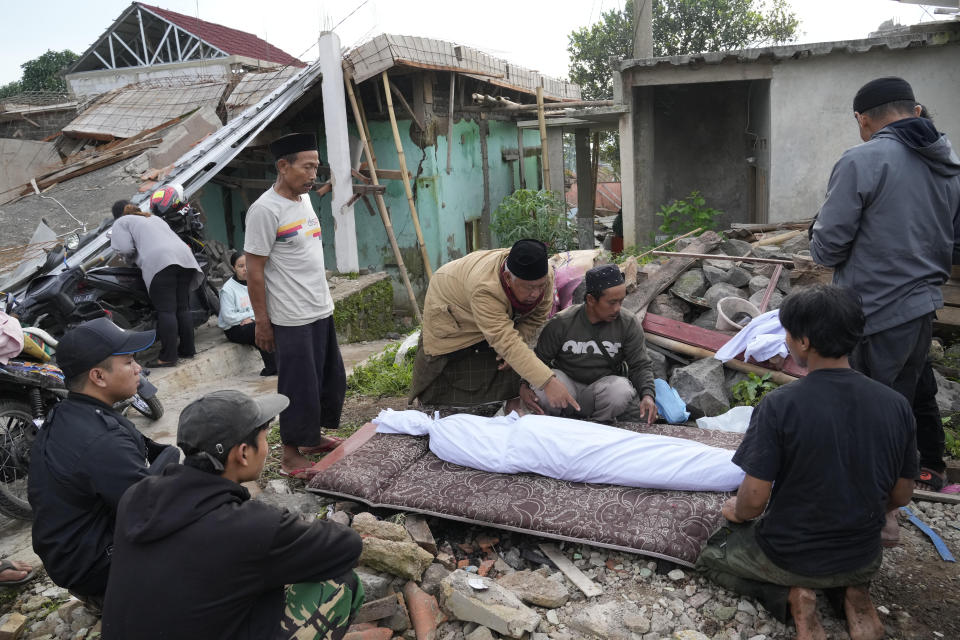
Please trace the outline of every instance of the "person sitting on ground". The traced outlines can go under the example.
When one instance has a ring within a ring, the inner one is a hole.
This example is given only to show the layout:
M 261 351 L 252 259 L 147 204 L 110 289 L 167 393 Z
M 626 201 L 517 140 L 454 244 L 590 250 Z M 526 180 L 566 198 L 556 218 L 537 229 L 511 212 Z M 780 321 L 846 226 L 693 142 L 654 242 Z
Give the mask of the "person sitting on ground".
M 229 259 L 235 275 L 225 283 L 219 294 L 220 308 L 218 319 L 218 326 L 223 329 L 228 340 L 235 343 L 255 346 L 255 322 L 246 281 L 246 256 L 241 252 L 234 252 Z M 278 374 L 274 354 L 258 348 L 265 367 L 260 372 L 260 376 L 273 376 Z
M 508 408 L 519 408 L 519 386 L 521 378 L 543 391 L 553 406 L 579 408 L 567 389 L 536 356 L 528 344 L 546 320 L 553 303 L 554 283 L 545 245 L 536 239 L 518 240 L 510 249 L 476 251 L 440 267 L 429 283 L 424 304 L 423 329 L 414 364 L 409 399 L 427 405 L 468 406 L 510 400 Z
M 817 615 L 815 589 L 826 589 L 843 603 L 852 640 L 881 639 L 885 632 L 869 597 L 869 584 L 882 562 L 881 532 L 887 512 L 910 502 L 918 465 L 914 421 L 909 404 L 901 394 L 851 368 L 848 357 L 861 338 L 866 320 L 861 305 L 849 289 L 817 284 L 786 297 L 779 314 L 791 356 L 809 371 L 807 376 L 767 394 L 753 413 L 749 428 L 732 460 L 747 473 L 736 495 L 723 505 L 722 514 L 730 522 L 711 537 L 697 561 L 697 569 L 723 587 L 756 598 L 776 617 L 785 622 L 789 611 L 795 621 L 799 640 L 825 639 L 825 633 Z
M 579 412 L 569 406 L 565 409 L 552 405 L 542 390 L 534 390 L 524 382 L 521 386 L 520 395 L 527 410 L 537 413 L 607 422 L 615 419 L 645 421 L 650 425 L 656 418 L 654 377 L 652 362 L 646 353 L 644 332 L 635 314 L 621 314 L 621 305 L 627 293 L 623 275 L 616 265 L 608 264 L 592 268 L 585 273 L 586 294 L 584 303 L 571 306 L 554 316 L 545 326 L 539 337 L 535 352 L 570 392 L 580 406 Z
M 363 588 L 354 571 L 363 547 L 360 536 L 350 528 L 328 520 L 305 521 L 297 515 L 253 499 L 241 483 L 258 480 L 268 454 L 267 427 L 288 404 L 287 397 L 275 393 L 252 398 L 238 391 L 227 390 L 210 393 L 189 404 L 180 415 L 177 439 L 186 456 L 183 464 L 174 465 L 132 487 L 121 501 L 118 512 L 113 562 L 103 618 L 103 639 L 238 640 L 272 638 L 342 638 L 363 599 Z
M 120 498 L 129 487 L 147 475 L 178 459 L 177 448 L 159 444 L 142 435 L 132 423 L 113 409 L 113 405 L 134 395 L 138 390 L 140 367 L 132 355 L 153 345 L 156 333 L 124 331 L 106 318 L 98 318 L 81 324 L 64 334 L 58 345 L 56 359 L 64 375 L 69 395 L 54 408 L 38 433 L 32 447 L 28 480 L 28 497 L 34 516 L 32 532 L 33 546 L 52 581 L 96 606 L 105 593 L 113 543 L 114 518 Z

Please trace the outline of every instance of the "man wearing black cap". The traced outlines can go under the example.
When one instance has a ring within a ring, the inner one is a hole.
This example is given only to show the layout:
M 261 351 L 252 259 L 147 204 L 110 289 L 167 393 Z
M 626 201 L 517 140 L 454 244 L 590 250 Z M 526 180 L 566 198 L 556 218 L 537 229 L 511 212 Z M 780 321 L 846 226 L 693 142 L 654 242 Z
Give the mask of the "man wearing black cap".
M 276 160 L 277 178 L 275 184 L 251 205 L 247 213 L 244 251 L 247 255 L 248 289 L 255 319 L 255 340 L 259 349 L 276 353 L 278 373 L 278 391 L 290 398 L 290 406 L 280 415 L 280 433 L 283 444 L 281 472 L 295 476 L 308 474 L 311 464 L 304 454 L 331 451 L 341 440 L 323 435 L 323 429 L 338 429 L 346 388 L 346 377 L 332 318 L 334 307 L 326 279 L 320 223 L 309 197 L 320 165 L 316 137 L 312 134 L 297 133 L 281 137 L 269 145 Z
M 114 556 L 103 619 L 104 640 L 197 639 L 342 638 L 354 613 L 363 602 L 363 589 L 352 569 L 356 566 L 363 546 L 359 535 L 350 528 L 327 520 L 304 521 L 301 516 L 252 499 L 242 482 L 255 481 L 261 474 L 268 451 L 267 430 L 272 419 L 289 405 L 284 395 L 274 394 L 253 398 L 235 390 L 210 393 L 189 404 L 181 413 L 176 440 L 186 455 L 183 465 L 176 464 L 132 487 L 120 502 L 117 519 Z
M 952 263 L 958 263 L 960 240 L 960 161 L 945 134 L 938 133 L 930 120 L 922 117 L 911 86 L 901 78 L 887 77 L 874 80 L 861 87 L 854 100 L 853 109 L 863 143 L 846 151 L 832 170 L 826 199 L 811 230 L 811 255 L 818 263 L 835 268 L 833 283 L 850 288 L 860 294 L 866 319 L 864 338 L 851 356 L 852 367 L 900 392 L 910 402 L 935 395 L 935 382 L 926 360 L 930 345 L 935 311 L 944 305 L 940 287 L 950 276 Z M 935 417 L 918 419 L 917 437 L 921 470 L 917 480 L 926 488 L 937 490 L 944 485 L 944 439 L 941 421 Z
M 652 362 L 646 352 L 644 335 L 640 324 L 633 314 L 620 314 L 620 308 L 626 292 L 623 274 L 616 265 L 608 264 L 592 268 L 585 273 L 586 294 L 584 303 L 567 308 L 556 315 L 546 324 L 537 342 L 536 355 L 552 368 L 553 372 L 577 400 L 581 410 L 553 406 L 541 390 L 533 390 L 525 384 L 521 386 L 521 397 L 527 409 L 538 414 L 560 415 L 606 422 L 619 418 L 653 423 L 657 414 Z
M 66 333 L 58 344 L 57 362 L 64 374 L 69 395 L 51 413 L 33 443 L 27 494 L 34 514 L 32 534 L 34 550 L 43 562 L 48 574 L 55 583 L 96 604 L 105 592 L 113 544 L 114 519 L 120 498 L 129 487 L 152 472 L 179 458 L 176 448 L 158 444 L 140 434 L 131 422 L 112 409 L 113 405 L 134 395 L 138 388 L 140 368 L 132 355 L 147 348 L 154 342 L 155 332 L 125 332 L 105 317 L 82 324 Z
M 425 297 L 423 330 L 414 366 L 410 398 L 429 405 L 467 406 L 517 398 L 521 379 L 542 390 L 556 407 L 579 406 L 566 388 L 546 365 L 538 359 L 528 344 L 545 321 L 553 302 L 553 273 L 549 267 L 546 246 L 538 240 L 524 239 L 516 242 L 511 249 L 477 251 L 442 266 L 431 280 Z M 519 399 L 512 403 L 519 408 Z

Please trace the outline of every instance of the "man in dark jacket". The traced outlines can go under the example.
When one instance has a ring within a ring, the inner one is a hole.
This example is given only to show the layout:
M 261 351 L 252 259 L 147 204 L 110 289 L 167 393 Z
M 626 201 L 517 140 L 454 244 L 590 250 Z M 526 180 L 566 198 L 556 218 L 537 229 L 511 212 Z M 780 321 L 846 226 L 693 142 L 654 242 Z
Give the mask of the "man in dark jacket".
M 867 320 L 863 339 L 851 356 L 851 366 L 901 393 L 912 404 L 936 394 L 935 381 L 926 360 L 931 340 L 934 311 L 944 306 L 940 286 L 949 278 L 952 264 L 958 262 L 960 242 L 960 159 L 945 135 L 938 132 L 929 119 L 920 117 L 923 108 L 916 103 L 911 86 L 899 77 L 880 78 L 864 85 L 855 97 L 853 107 L 863 143 L 846 151 L 832 170 L 826 199 L 811 230 L 811 255 L 818 263 L 835 268 L 834 283 L 859 292 Z M 925 488 L 937 490 L 944 485 L 943 436 L 942 423 L 928 412 L 919 412 L 917 434 L 921 468 L 917 481 Z
M 69 394 L 51 413 L 33 444 L 28 485 L 28 498 L 34 513 L 32 536 L 34 549 L 52 580 L 96 607 L 105 592 L 112 549 L 115 514 L 120 498 L 128 488 L 148 474 L 148 464 L 157 469 L 179 457 L 176 448 L 158 444 L 140 434 L 133 424 L 114 410 L 113 405 L 137 393 L 140 368 L 132 355 L 149 347 L 154 342 L 155 332 L 134 332 L 122 330 L 105 317 L 81 324 L 65 334 L 58 345 L 57 362 L 64 374 Z
M 294 514 L 251 499 L 242 482 L 258 479 L 269 449 L 265 435 L 269 424 L 289 403 L 285 396 L 274 394 L 254 399 L 238 391 L 216 391 L 193 402 L 181 412 L 177 442 L 187 456 L 183 465 L 171 465 L 159 476 L 150 477 L 131 488 L 121 501 L 118 513 L 114 555 L 103 618 L 104 639 L 250 640 L 286 638 L 342 638 L 363 599 L 363 589 L 353 571 L 362 550 L 361 537 L 350 528 L 328 521 L 305 522 Z

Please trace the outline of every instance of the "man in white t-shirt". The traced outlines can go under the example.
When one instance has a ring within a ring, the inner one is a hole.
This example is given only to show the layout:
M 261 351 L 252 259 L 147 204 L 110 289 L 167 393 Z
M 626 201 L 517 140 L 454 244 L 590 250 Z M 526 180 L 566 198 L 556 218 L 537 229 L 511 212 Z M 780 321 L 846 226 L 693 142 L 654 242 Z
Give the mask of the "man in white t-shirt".
M 289 134 L 268 145 L 276 160 L 277 180 L 247 211 L 244 251 L 247 255 L 248 289 L 255 316 L 255 337 L 258 348 L 276 353 L 278 373 L 278 392 L 290 398 L 289 407 L 280 414 L 280 431 L 283 448 L 281 472 L 293 476 L 306 477 L 312 463 L 303 455 L 331 451 L 341 440 L 323 435 L 323 429 L 338 429 L 346 388 L 345 370 L 337 342 L 332 315 L 334 307 L 326 279 L 320 223 L 307 195 L 314 187 L 320 163 L 314 134 Z

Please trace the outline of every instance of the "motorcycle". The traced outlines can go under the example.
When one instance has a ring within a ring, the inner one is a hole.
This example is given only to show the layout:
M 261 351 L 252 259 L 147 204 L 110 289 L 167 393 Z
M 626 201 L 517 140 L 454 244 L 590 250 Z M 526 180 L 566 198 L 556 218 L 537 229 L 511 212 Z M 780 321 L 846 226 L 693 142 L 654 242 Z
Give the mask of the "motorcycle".
M 37 362 L 53 355 L 58 342 L 43 330 L 24 327 L 25 349 L 21 354 L 35 359 L 14 359 L 0 366 L 0 512 L 17 519 L 32 519 L 32 514 L 27 495 L 27 481 L 29 470 L 31 448 L 37 432 L 42 428 L 49 413 L 67 394 L 62 370 L 47 362 Z M 137 395 L 113 406 L 119 413 L 131 407 L 155 421 L 163 415 L 163 407 L 157 395 L 157 389 L 141 372 Z

